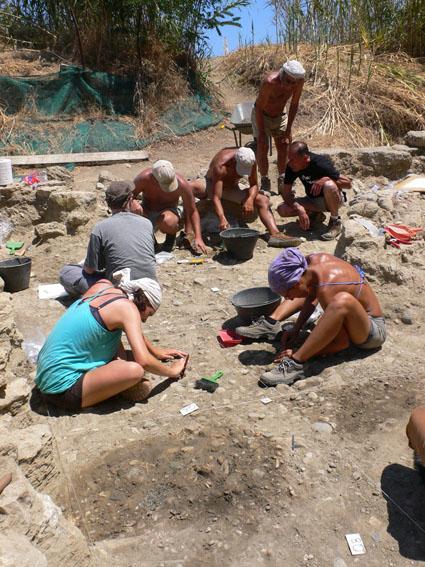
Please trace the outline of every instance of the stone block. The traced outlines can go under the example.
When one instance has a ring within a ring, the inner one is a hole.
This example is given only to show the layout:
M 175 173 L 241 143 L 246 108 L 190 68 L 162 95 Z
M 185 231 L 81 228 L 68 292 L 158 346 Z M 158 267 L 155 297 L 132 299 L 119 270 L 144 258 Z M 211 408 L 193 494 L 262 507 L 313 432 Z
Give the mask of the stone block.
M 102 170 L 99 174 L 98 178 L 98 182 L 99 182 L 107 186 L 108 185 L 113 181 L 118 181 L 117 177 L 110 172 L 106 170 Z
M 379 209 L 377 202 L 372 201 L 368 201 L 359 201 L 350 206 L 348 213 L 348 216 L 357 215 L 367 218 L 371 219 L 375 216 Z
M 48 177 L 54 180 L 61 180 L 68 184 L 73 183 L 73 173 L 71 172 L 63 166 L 58 165 L 54 165 L 47 168 Z
M 39 238 L 44 241 L 66 235 L 67 231 L 65 225 L 58 222 L 51 222 L 47 223 L 42 223 L 35 226 L 35 235 Z
M 420 148 L 424 148 L 425 150 L 425 131 L 408 131 L 405 137 L 405 141 L 408 146 L 413 147 Z
M 382 147 L 364 148 L 357 150 L 357 158 L 362 169 L 362 174 L 377 176 L 384 175 L 390 179 L 399 179 L 406 175 L 412 163 L 412 157 L 409 152 L 398 151 L 388 147 L 384 146 Z
M 27 403 L 30 395 L 31 389 L 25 379 L 19 378 L 7 384 L 5 391 L 5 397 L 0 399 L 0 414 L 9 413 L 15 415 L 22 406 Z
M 96 195 L 90 192 L 64 191 L 52 192 L 48 202 L 49 208 L 55 209 L 59 209 L 60 212 L 66 211 L 68 212 L 78 208 L 88 208 L 96 205 Z
M 12 481 L 6 488 L 0 496 L 0 533 L 4 534 L 11 530 L 29 538 L 33 546 L 46 556 L 49 565 L 78 565 L 85 567 L 90 566 L 90 555 L 86 541 L 81 531 L 64 517 L 61 510 L 48 495 L 36 491 L 22 473 L 20 469 L 11 458 L 0 458 L 0 470 L 4 470 L 12 473 Z M 20 561 L 15 565 L 21 565 Z
M 92 216 L 88 213 L 83 210 L 74 210 L 69 213 L 66 219 L 66 225 L 68 232 L 72 232 L 77 229 L 77 228 L 86 224 L 91 220 Z
M 30 542 L 25 536 L 12 530 L 8 530 L 4 533 L 0 533 L 0 566 L 5 567 L 11 567 L 15 566 L 24 567 L 47 567 L 48 565 L 45 555 L 34 546 Z

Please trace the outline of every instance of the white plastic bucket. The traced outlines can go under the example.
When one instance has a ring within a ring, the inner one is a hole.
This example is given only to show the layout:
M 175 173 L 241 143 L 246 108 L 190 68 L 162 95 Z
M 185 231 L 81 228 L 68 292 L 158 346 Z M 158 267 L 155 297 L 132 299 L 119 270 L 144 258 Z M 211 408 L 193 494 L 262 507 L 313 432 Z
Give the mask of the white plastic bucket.
M 0 159 L 0 186 L 3 185 L 7 185 L 12 183 L 13 181 L 12 167 L 11 160 L 9 159 Z

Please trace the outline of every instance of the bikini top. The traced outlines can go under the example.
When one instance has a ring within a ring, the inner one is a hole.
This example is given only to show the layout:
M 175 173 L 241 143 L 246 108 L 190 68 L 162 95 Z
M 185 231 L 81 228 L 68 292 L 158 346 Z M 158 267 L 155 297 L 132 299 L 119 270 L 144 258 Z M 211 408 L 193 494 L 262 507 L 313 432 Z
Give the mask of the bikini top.
M 360 286 L 355 293 L 354 297 L 358 298 L 362 290 L 362 286 L 366 279 L 365 273 L 361 267 L 355 264 L 354 267 L 358 273 L 360 277 L 360 281 L 356 282 L 355 281 L 333 282 L 322 283 L 315 286 L 316 287 L 336 286 L 341 285 L 356 285 Z

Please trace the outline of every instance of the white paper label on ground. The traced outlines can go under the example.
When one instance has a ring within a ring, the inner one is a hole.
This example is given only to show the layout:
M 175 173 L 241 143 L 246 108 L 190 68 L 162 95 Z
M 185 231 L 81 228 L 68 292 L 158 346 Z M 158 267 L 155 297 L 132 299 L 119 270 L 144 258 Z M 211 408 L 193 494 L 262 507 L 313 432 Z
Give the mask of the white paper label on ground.
M 219 292 L 221 290 L 217 287 L 211 287 L 211 291 L 215 293 Z
M 180 409 L 180 413 L 184 416 L 193 412 L 199 409 L 199 408 L 196 403 L 192 403 Z
M 366 550 L 360 534 L 356 533 L 354 534 L 346 534 L 346 539 L 352 555 L 358 555 L 365 554 Z
M 55 299 L 66 296 L 67 292 L 61 284 L 40 284 L 38 287 L 38 295 L 39 299 Z
M 265 405 L 270 403 L 271 401 L 272 403 L 272 399 L 268 397 L 263 397 L 259 400 L 264 404 L 265 404 Z

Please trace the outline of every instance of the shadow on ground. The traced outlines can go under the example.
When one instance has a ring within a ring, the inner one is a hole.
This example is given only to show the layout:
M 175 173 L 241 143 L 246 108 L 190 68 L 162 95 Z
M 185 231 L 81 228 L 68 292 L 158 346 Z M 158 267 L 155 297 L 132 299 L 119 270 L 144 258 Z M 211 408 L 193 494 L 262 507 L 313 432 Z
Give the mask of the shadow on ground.
M 387 502 L 388 518 L 387 532 L 398 542 L 400 554 L 409 559 L 419 561 L 425 561 L 425 509 L 424 505 L 425 495 L 425 484 L 418 472 L 401 464 L 391 464 L 384 469 L 381 478 L 381 486 L 382 492 Z
M 54 417 L 59 417 L 67 415 L 74 415 L 77 413 L 91 413 L 99 415 L 104 415 L 114 413 L 123 409 L 128 409 L 132 407 L 136 404 L 148 404 L 150 399 L 160 394 L 177 381 L 168 378 L 155 383 L 150 393 L 148 398 L 140 402 L 134 402 L 123 398 L 119 394 L 92 407 L 83 408 L 78 412 L 57 407 L 52 404 L 47 402 L 43 395 L 37 387 L 33 387 L 29 402 L 31 410 L 40 415 Z

